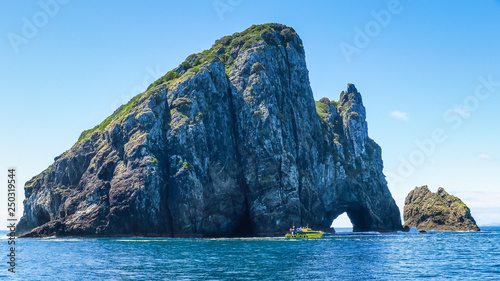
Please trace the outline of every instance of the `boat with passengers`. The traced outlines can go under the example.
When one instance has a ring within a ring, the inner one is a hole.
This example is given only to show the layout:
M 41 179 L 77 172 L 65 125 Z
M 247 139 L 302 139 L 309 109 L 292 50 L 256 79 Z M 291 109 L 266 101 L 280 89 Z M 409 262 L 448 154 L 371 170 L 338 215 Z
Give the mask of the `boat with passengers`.
M 308 227 L 303 227 L 295 228 L 295 226 L 294 225 L 291 229 L 290 227 L 290 232 L 285 235 L 285 238 L 317 238 L 322 237 L 324 233 L 321 231 L 315 231 Z

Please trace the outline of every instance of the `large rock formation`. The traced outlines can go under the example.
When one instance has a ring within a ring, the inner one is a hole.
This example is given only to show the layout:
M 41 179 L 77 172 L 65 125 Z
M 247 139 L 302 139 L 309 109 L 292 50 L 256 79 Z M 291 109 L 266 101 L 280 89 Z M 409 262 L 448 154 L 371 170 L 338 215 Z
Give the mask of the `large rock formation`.
M 380 147 L 368 137 L 365 109 L 360 94 L 351 83 L 342 94 L 338 103 L 324 99 L 315 103 L 309 82 L 302 41 L 293 29 L 279 24 L 264 24 L 218 39 L 211 49 L 190 56 L 180 66 L 166 74 L 96 127 L 84 132 L 72 148 L 56 158 L 50 167 L 29 181 L 25 187 L 24 213 L 17 230 L 27 236 L 62 235 L 110 235 L 210 236 L 267 235 L 282 233 L 293 224 L 327 229 L 335 218 L 345 212 L 350 216 L 355 230 L 393 231 L 401 228 L 399 211 L 388 189 L 384 175 Z
M 429 190 L 426 185 L 421 187 L 417 187 L 408 194 L 405 201 L 404 212 L 405 228 L 414 227 L 422 231 L 432 230 L 445 231 L 478 231 L 480 230 L 470 212 L 470 210 L 458 197 L 448 194 L 441 186 L 435 194 Z

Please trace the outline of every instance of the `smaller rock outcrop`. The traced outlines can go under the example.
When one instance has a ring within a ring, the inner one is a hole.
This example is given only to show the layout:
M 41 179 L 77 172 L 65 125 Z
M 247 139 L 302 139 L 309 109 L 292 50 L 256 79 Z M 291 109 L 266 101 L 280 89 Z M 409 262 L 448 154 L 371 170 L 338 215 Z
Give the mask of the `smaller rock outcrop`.
M 480 231 L 466 204 L 459 198 L 449 194 L 441 186 L 436 193 L 431 192 L 426 185 L 421 187 L 417 187 L 409 193 L 405 201 L 404 212 L 405 230 L 411 227 L 415 227 L 420 231 L 432 230 L 443 231 Z

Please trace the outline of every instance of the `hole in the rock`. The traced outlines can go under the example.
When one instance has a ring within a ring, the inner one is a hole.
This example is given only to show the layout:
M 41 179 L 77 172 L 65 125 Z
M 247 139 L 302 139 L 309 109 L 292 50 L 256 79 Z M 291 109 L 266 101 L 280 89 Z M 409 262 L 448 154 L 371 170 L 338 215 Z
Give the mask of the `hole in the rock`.
M 331 227 L 333 227 L 334 228 L 336 232 L 352 232 L 353 230 L 353 226 L 350 219 L 345 211 L 344 213 L 343 213 L 333 220 Z

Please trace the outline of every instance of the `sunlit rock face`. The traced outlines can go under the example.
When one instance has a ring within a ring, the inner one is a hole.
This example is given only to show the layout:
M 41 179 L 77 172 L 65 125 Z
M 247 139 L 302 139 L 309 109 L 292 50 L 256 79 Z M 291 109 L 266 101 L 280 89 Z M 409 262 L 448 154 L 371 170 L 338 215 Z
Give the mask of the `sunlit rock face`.
M 431 192 L 426 185 L 421 187 L 417 187 L 408 194 L 405 201 L 404 212 L 405 228 L 415 227 L 421 231 L 433 230 L 442 231 L 478 231 L 480 230 L 470 212 L 470 210 L 462 200 L 455 196 L 448 194 L 441 186 L 436 193 Z

